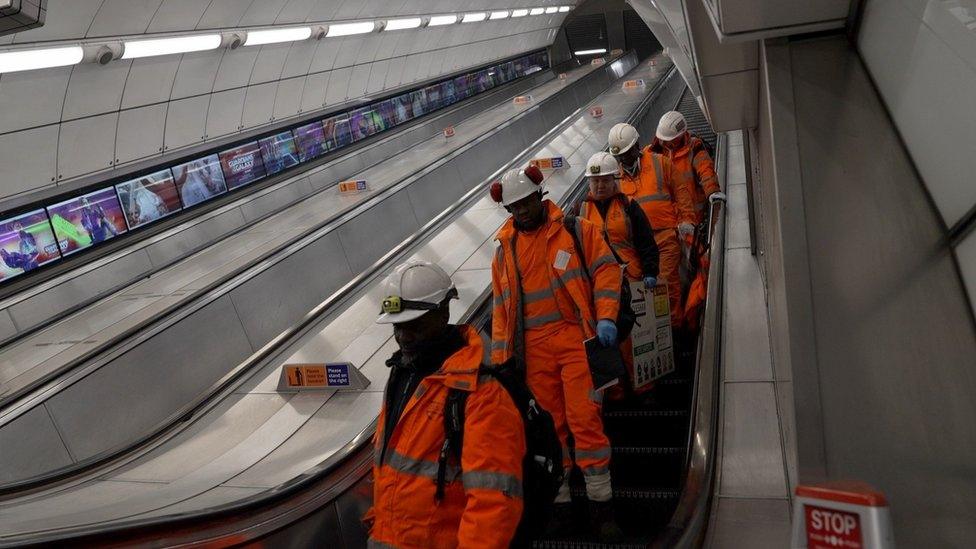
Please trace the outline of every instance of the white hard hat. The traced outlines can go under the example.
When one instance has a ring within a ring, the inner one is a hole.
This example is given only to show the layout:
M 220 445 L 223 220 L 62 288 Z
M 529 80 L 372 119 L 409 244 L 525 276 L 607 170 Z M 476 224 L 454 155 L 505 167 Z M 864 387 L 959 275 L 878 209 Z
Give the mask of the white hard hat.
M 587 163 L 586 176 L 591 177 L 609 175 L 616 175 L 619 171 L 619 163 L 611 154 L 601 151 L 591 156 Z
M 506 207 L 542 189 L 543 174 L 537 166 L 531 166 L 525 169 L 515 169 L 507 171 L 502 177 L 500 182 L 495 182 L 490 189 L 491 196 L 495 202 L 500 202 Z
M 449 275 L 438 265 L 425 261 L 410 261 L 396 267 L 383 284 L 384 292 L 382 311 L 376 321 L 380 324 L 388 324 L 406 322 L 416 319 L 430 311 L 439 308 L 446 300 L 458 297 L 457 291 Z
M 626 152 L 638 142 L 639 134 L 632 125 L 624 123 L 619 123 L 612 127 L 609 133 L 609 138 L 610 152 L 614 155 L 619 155 Z
M 679 137 L 687 130 L 687 124 L 683 115 L 677 111 L 669 111 L 662 116 L 659 122 L 656 132 L 657 138 L 663 141 L 670 141 Z

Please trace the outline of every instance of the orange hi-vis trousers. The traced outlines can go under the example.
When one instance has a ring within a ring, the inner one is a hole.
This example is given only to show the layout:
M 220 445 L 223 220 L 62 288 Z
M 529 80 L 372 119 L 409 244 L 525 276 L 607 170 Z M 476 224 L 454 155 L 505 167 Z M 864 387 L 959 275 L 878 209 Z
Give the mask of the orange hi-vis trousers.
M 683 307 L 681 301 L 681 287 L 679 273 L 679 268 L 682 256 L 682 249 L 675 230 L 666 229 L 655 231 L 655 238 L 659 251 L 659 280 L 667 284 L 668 288 L 672 327 L 682 326 L 683 321 Z
M 575 442 L 575 460 L 585 477 L 608 474 L 611 454 L 610 442 L 604 432 L 601 415 L 602 396 L 594 390 L 584 344 L 584 334 L 577 325 L 564 321 L 559 321 L 525 331 L 525 355 L 527 384 L 543 408 L 552 414 L 557 432 L 564 449 L 564 467 L 568 470 L 573 465 L 569 455 L 567 440 L 571 431 Z

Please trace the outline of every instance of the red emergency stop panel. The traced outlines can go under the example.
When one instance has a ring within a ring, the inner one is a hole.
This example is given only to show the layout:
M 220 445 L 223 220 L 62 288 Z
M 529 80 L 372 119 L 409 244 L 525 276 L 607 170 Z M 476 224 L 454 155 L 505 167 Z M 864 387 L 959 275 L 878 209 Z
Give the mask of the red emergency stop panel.
M 864 546 L 859 514 L 809 505 L 805 505 L 805 512 L 807 549 L 834 549 L 838 548 L 851 549 L 862 549 Z

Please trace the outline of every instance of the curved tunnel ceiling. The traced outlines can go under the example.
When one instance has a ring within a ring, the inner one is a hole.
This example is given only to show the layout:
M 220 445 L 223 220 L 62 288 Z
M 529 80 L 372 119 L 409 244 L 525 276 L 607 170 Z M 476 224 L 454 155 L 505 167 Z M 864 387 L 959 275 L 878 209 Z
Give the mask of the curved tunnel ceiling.
M 238 48 L 115 61 L 103 66 L 92 63 L 0 75 L 0 205 L 11 206 L 25 201 L 38 190 L 71 189 L 95 174 L 108 178 L 111 170 L 312 112 L 340 107 L 343 103 L 550 45 L 567 13 L 554 13 L 525 17 Z M 576 1 L 530 0 L 66 0 L 48 0 L 45 26 L 0 38 L 0 49 L 104 40 L 116 37 L 263 27 L 538 7 L 573 6 Z

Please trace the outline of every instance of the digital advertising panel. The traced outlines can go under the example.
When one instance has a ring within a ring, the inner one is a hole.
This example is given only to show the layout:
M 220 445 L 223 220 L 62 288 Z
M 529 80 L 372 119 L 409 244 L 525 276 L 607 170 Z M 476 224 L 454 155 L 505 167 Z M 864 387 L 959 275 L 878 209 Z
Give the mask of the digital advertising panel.
M 458 99 L 463 99 L 469 96 L 468 92 L 467 77 L 466 75 L 455 77 L 454 82 L 454 88 Z
M 371 109 L 367 107 L 351 111 L 349 117 L 353 140 L 358 141 L 371 135 L 376 132 L 375 126 L 371 114 Z
M 183 207 L 170 169 L 167 169 L 115 185 L 121 207 L 124 213 L 126 222 L 130 230 L 163 218 L 180 211 Z
M 392 102 L 396 119 L 396 124 L 401 124 L 413 119 L 414 118 L 412 96 L 409 92 L 392 99 Z
M 43 208 L 0 220 L 0 282 L 8 280 L 61 258 L 56 240 L 50 225 L 48 216 Z
M 218 155 L 214 154 L 172 168 L 176 185 L 184 207 L 187 208 L 205 201 L 216 196 L 228 192 L 223 176 Z
M 299 164 L 300 160 L 295 141 L 294 136 L 291 131 L 286 131 L 267 138 L 260 139 L 259 142 L 265 169 L 267 175 L 273 175 Z
M 256 140 L 218 154 L 227 189 L 232 190 L 265 177 L 266 172 L 260 145 Z
M 417 90 L 412 92 L 411 93 L 411 99 L 413 107 L 413 113 L 414 117 L 422 116 L 428 112 L 427 103 L 427 99 L 425 90 Z
M 389 129 L 393 127 L 398 123 L 396 118 L 394 105 L 392 99 L 389 99 L 382 102 L 377 106 L 376 110 L 381 120 L 383 129 Z
M 66 256 L 88 248 L 101 242 L 109 240 L 128 231 L 126 221 L 115 188 L 108 187 L 49 206 L 47 210 L 61 253 Z
M 299 151 L 300 161 L 305 162 L 323 155 L 328 150 L 325 141 L 325 136 L 323 126 L 319 120 L 310 124 L 296 128 L 294 131 Z

